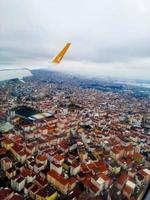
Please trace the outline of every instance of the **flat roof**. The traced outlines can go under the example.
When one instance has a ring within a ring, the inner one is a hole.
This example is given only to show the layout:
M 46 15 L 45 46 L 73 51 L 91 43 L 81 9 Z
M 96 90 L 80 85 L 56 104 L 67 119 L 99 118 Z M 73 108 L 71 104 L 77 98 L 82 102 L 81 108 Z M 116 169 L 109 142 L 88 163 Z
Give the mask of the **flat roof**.
M 34 115 L 33 115 L 30 117 L 37 119 L 42 119 L 46 117 L 41 114 L 43 113 L 39 113 Z
M 126 185 L 133 189 L 135 189 L 136 186 L 137 185 L 129 180 L 126 182 Z

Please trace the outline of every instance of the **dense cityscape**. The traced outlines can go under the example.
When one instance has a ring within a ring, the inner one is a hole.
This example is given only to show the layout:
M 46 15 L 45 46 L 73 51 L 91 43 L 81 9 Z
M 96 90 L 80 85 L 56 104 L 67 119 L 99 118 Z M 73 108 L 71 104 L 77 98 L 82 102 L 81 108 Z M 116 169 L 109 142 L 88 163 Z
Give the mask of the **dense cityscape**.
M 51 73 L 36 71 L 32 77 L 26 78 L 25 83 L 15 80 L 11 81 L 1 82 L 0 89 L 0 192 L 0 200 L 19 200 L 23 199 L 28 200 L 32 199 L 41 200 L 80 200 L 84 199 L 89 200 L 123 200 L 128 199 L 137 200 L 144 199 L 148 191 L 150 180 L 150 98 L 144 96 L 142 97 L 134 94 L 135 87 L 123 86 L 114 85 L 110 88 L 105 87 L 106 92 L 102 86 L 111 85 L 102 81 L 100 89 L 86 87 L 86 80 L 81 80 L 71 77 L 71 78 L 52 72 Z M 141 90 L 136 87 L 136 92 Z M 149 90 L 145 89 L 147 94 Z

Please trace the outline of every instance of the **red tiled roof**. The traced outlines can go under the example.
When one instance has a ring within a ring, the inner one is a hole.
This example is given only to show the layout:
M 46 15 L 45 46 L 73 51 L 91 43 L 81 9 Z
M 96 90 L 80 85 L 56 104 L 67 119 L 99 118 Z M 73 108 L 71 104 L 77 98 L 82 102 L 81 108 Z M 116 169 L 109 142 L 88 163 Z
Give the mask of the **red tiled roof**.
M 75 168 L 79 166 L 80 164 L 80 163 L 75 161 L 72 165 L 73 168 Z
M 117 151 L 118 152 L 122 151 L 123 149 L 124 148 L 119 145 L 116 146 L 115 145 L 113 149 Z
M 32 170 L 27 168 L 23 168 L 21 171 L 21 176 L 25 177 L 29 176 L 34 172 Z
M 108 181 L 110 180 L 110 178 L 104 174 L 102 173 L 101 172 L 100 176 L 103 180 Z
M 129 166 L 132 162 L 132 160 L 130 159 L 126 159 L 127 166 L 128 164 Z
M 45 186 L 48 184 L 47 180 L 42 178 L 43 177 L 38 176 L 37 178 L 36 176 L 35 182 L 36 180 L 37 184 L 44 187 Z
M 85 178 L 85 179 L 81 181 L 84 185 L 88 187 L 90 185 L 91 179 L 92 178 L 86 177 Z
M 100 170 L 102 172 L 103 172 L 107 171 L 107 167 L 103 162 L 99 161 L 94 163 L 96 164 L 96 165 Z
M 139 172 L 141 175 L 145 177 L 146 176 L 147 176 L 149 175 L 145 172 L 144 171 L 142 168 Z
M 8 144 L 12 144 L 13 142 L 13 141 L 7 138 L 3 140 L 3 143 Z
M 63 176 L 59 174 L 55 171 L 54 170 L 50 170 L 48 173 L 48 176 L 52 177 L 62 184 L 63 185 L 69 184 L 68 183 L 68 182 Z
M 27 148 L 31 150 L 35 147 L 34 146 L 33 144 L 27 144 L 26 147 Z
M 17 135 L 13 135 L 12 140 L 16 142 L 18 142 L 22 141 L 22 137 Z
M 44 161 L 48 159 L 47 158 L 45 155 L 39 155 L 35 158 L 40 161 Z
M 48 131 L 51 132 L 55 130 L 55 128 L 53 127 L 48 127 Z
M 0 155 L 1 155 L 6 153 L 6 149 L 2 147 L 1 149 L 0 147 Z
M 124 147 L 125 149 L 125 151 L 128 151 L 126 152 L 134 150 L 133 149 L 133 148 L 131 144 L 126 147 Z
M 34 185 L 33 186 L 30 190 L 31 190 L 31 192 L 35 193 L 41 188 L 36 184 Z
M 23 197 L 22 196 L 18 194 L 14 194 L 12 198 L 8 199 L 11 200 L 23 200 Z
M 84 164 L 81 164 L 81 170 L 84 172 L 89 172 L 89 171 L 88 167 Z
M 13 150 L 17 153 L 18 153 L 23 150 L 23 146 L 15 144 L 12 148 L 12 150 Z
M 3 200 L 7 198 L 12 192 L 11 189 L 7 188 L 2 189 L 4 188 L 0 189 L 0 199 Z
M 97 168 L 96 164 L 95 163 L 91 163 L 86 166 L 91 170 L 93 170 Z
M 124 190 L 127 194 L 131 194 L 133 192 L 132 188 L 126 185 L 124 189 Z
M 63 160 L 64 158 L 64 156 L 59 154 L 57 154 L 54 156 L 54 160 L 55 159 L 59 161 Z
M 128 174 L 124 172 L 120 175 L 120 176 L 117 181 L 120 185 L 124 185 L 128 177 Z
M 72 176 L 69 180 L 68 178 L 68 184 L 71 185 L 75 183 L 76 181 L 77 183 L 77 179 L 73 177 Z
M 97 186 L 92 183 L 90 178 L 86 177 L 83 181 L 82 179 L 82 183 L 87 187 L 91 189 L 94 193 L 98 192 L 98 190 L 99 190 Z
M 90 183 L 90 189 L 95 193 L 97 193 L 99 190 L 99 188 L 91 182 Z

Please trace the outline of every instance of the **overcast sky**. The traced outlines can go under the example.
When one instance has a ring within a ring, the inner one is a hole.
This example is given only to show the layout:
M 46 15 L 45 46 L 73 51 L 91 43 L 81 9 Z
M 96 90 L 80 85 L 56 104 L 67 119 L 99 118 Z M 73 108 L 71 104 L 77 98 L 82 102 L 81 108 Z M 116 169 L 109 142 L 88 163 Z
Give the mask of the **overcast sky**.
M 100 76 L 106 75 L 107 76 L 130 78 L 150 79 L 150 0 L 0 0 L 0 68 L 13 66 L 26 67 L 47 67 L 61 71 L 70 72 L 83 75 Z M 50 61 L 64 45 L 68 41 L 72 43 L 71 47 L 60 65 L 52 67 Z

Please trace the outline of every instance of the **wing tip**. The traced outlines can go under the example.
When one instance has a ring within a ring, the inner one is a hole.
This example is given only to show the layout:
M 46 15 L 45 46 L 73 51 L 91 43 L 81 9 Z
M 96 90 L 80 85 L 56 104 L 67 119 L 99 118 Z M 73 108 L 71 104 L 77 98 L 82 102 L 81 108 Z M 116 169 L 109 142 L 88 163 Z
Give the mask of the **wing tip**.
M 67 42 L 63 49 L 56 55 L 57 56 L 52 59 L 52 63 L 59 64 L 66 53 L 71 44 L 71 42 Z

